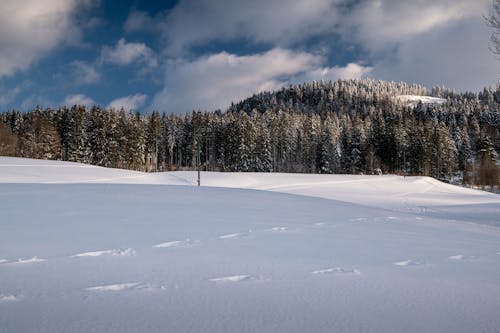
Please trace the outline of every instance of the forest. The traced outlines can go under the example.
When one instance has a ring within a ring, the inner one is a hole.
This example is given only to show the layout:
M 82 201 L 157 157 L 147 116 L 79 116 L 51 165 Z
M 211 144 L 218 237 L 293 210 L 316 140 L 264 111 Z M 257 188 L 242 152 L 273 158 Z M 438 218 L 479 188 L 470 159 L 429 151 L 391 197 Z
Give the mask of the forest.
M 38 107 L 28 112 L 12 110 L 0 113 L 0 155 L 79 162 L 108 167 L 147 171 L 192 170 L 199 164 L 201 169 L 210 171 L 319 173 L 427 175 L 448 182 L 498 187 L 500 179 L 498 156 L 500 149 L 500 84 L 496 89 L 486 88 L 478 93 L 459 93 L 443 88 L 427 89 L 419 85 L 363 79 L 308 83 L 288 86 L 276 91 L 259 93 L 232 105 L 225 111 L 195 111 L 182 115 L 155 111 L 143 114 L 94 106 L 89 108 L 79 105 L 42 109 Z M 444 99 L 443 103 L 409 103 L 397 97 L 402 95 L 428 95 Z

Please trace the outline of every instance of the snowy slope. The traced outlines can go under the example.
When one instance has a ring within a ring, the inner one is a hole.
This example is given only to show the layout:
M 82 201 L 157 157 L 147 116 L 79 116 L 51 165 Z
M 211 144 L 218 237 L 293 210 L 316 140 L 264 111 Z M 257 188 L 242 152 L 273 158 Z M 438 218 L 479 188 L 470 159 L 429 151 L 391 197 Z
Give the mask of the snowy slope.
M 446 102 L 446 99 L 428 96 L 412 95 L 399 95 L 395 97 L 400 101 L 407 103 L 408 106 L 414 107 L 420 102 L 423 104 L 441 104 Z
M 0 332 L 367 332 L 496 332 L 500 326 L 500 228 L 488 225 L 500 215 L 500 196 L 451 186 L 423 178 L 299 175 L 202 173 L 202 184 L 224 187 L 194 187 L 195 173 L 149 174 L 85 166 L 70 163 L 0 158 Z M 408 209 L 403 198 L 425 203 L 423 210 Z M 451 215 L 450 204 L 455 209 L 465 209 L 460 219 Z M 156 184 L 186 185 L 190 186 L 160 186 Z
M 354 175 L 283 174 L 279 173 L 231 173 L 201 172 L 201 181 L 203 186 L 252 189 L 311 196 L 342 201 L 380 208 L 424 214 L 436 213 L 445 210 L 452 214 L 464 209 L 463 206 L 474 205 L 483 205 L 484 209 L 477 213 L 492 215 L 487 207 L 500 204 L 500 196 L 492 193 L 464 188 L 444 183 L 429 177 L 406 177 L 391 175 L 378 176 Z M 197 172 L 180 172 L 146 173 L 117 169 L 112 169 L 76 163 L 0 157 L 0 183 L 99 183 L 110 184 L 197 185 Z M 494 215 L 494 219 L 488 218 L 487 223 L 500 222 Z M 485 223 L 484 218 L 477 222 Z

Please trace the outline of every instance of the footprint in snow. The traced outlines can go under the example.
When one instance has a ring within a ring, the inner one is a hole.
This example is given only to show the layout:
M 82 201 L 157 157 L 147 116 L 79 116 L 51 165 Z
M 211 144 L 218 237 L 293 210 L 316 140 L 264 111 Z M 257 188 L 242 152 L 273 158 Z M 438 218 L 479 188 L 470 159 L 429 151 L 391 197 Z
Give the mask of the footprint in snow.
M 131 248 L 128 248 L 124 250 L 118 249 L 107 250 L 97 251 L 87 252 L 76 254 L 70 257 L 89 257 L 110 256 L 134 256 L 137 252 Z
M 85 288 L 86 291 L 97 291 L 102 292 L 100 291 L 109 292 L 123 291 L 128 290 L 135 289 L 141 285 L 141 283 L 137 282 L 131 282 L 133 283 L 128 283 L 114 284 L 97 286 Z
M 19 299 L 16 296 L 12 295 L 8 295 L 0 294 L 0 303 L 4 303 L 17 301 Z
M 269 229 L 266 231 L 275 232 L 286 232 L 291 230 L 287 227 L 274 227 Z
M 458 261 L 464 260 L 473 259 L 476 257 L 474 256 L 468 256 L 461 254 L 457 254 L 459 255 L 453 255 L 448 257 L 449 260 Z
M 368 220 L 367 218 L 363 217 L 360 217 L 356 218 L 351 218 L 350 221 L 353 222 L 364 222 Z
M 164 285 L 154 285 L 146 283 L 134 282 L 129 283 L 113 284 L 96 286 L 92 287 L 85 288 L 86 291 L 97 292 L 109 292 L 130 291 L 134 290 L 141 291 L 150 291 L 165 290 L 168 288 Z
M 36 256 L 33 256 L 35 257 L 25 259 L 19 258 L 18 260 L 14 261 L 10 261 L 10 262 L 4 259 L 1 260 L 0 263 L 1 264 L 17 265 L 18 264 L 26 264 L 37 263 L 46 261 L 46 259 L 43 259 Z
M 182 240 L 170 241 L 154 245 L 153 247 L 156 248 L 173 248 L 190 247 L 194 246 L 201 245 L 201 242 L 197 240 L 193 240 L 187 239 L 186 240 Z
M 333 268 L 329 268 L 312 271 L 311 274 L 317 275 L 328 274 L 351 274 L 358 275 L 362 273 L 359 270 L 355 269 L 347 269 L 339 267 L 335 267 Z
M 218 239 L 225 240 L 236 239 L 240 239 L 244 237 L 248 236 L 248 234 L 242 233 L 232 233 L 230 234 L 226 234 L 218 236 Z
M 425 262 L 417 260 L 404 260 L 406 261 L 402 261 L 393 263 L 394 265 L 399 266 L 420 266 L 425 264 Z
M 316 222 L 318 223 L 314 223 L 313 226 L 318 227 L 323 227 L 329 225 L 325 222 Z
M 209 279 L 210 282 L 215 282 L 213 283 L 220 284 L 233 283 L 247 281 L 254 279 L 252 276 L 248 275 L 235 275 L 231 276 L 219 277 Z

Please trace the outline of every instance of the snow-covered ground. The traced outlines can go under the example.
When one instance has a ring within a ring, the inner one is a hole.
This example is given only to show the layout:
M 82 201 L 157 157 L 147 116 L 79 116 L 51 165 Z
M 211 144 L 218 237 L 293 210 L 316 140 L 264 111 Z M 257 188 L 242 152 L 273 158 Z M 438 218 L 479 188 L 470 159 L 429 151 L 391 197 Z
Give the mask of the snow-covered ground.
M 405 103 L 409 106 L 414 107 L 420 102 L 423 104 L 441 104 L 446 102 L 448 100 L 441 98 L 429 96 L 411 95 L 399 95 L 395 97 L 401 101 Z
M 0 332 L 402 332 L 497 332 L 500 324 L 500 196 L 441 183 L 425 177 L 219 173 L 202 173 L 202 187 L 196 187 L 196 172 L 182 172 L 148 174 L 62 162 L 0 158 Z

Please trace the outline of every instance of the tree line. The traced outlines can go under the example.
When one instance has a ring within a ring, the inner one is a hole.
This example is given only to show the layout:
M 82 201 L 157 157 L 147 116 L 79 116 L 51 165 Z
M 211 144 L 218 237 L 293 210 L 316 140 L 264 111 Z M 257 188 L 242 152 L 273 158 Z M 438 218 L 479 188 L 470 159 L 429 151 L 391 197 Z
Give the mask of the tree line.
M 9 111 L 0 114 L 0 155 L 81 162 L 102 166 L 146 171 L 191 170 L 196 167 L 198 154 L 202 170 L 217 171 L 230 171 L 375 174 L 380 172 L 413 175 L 425 175 L 448 181 L 458 180 L 471 184 L 499 186 L 499 174 L 497 153 L 500 149 L 500 86 L 477 93 L 458 93 L 442 88 L 434 88 L 429 92 L 422 86 L 365 79 L 307 83 L 283 88 L 277 91 L 260 93 L 231 106 L 225 113 L 218 110 L 210 112 L 195 111 L 182 115 L 153 112 L 145 114 L 78 105 L 56 109 L 35 109 L 29 112 Z M 396 96 L 403 95 L 423 95 L 427 94 L 445 99 L 442 104 L 425 104 L 421 102 L 410 105 Z

